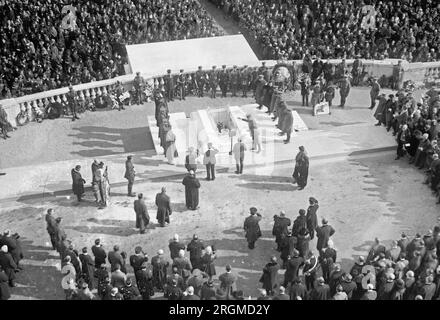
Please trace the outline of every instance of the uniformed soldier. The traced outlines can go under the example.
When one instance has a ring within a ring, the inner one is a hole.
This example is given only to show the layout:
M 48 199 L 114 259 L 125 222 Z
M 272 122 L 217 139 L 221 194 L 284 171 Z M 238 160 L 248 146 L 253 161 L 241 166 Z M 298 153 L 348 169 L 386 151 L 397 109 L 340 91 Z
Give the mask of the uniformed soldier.
M 249 69 L 248 69 L 247 65 L 245 65 L 242 70 L 240 74 L 240 83 L 242 91 L 242 97 L 247 98 L 247 91 L 248 91 L 251 84 L 252 78 L 252 76 Z
M 222 97 L 227 97 L 227 92 L 229 80 L 229 75 L 226 69 L 226 65 L 224 65 L 223 64 L 222 69 L 219 74 L 219 85 L 222 92 Z
M 253 97 L 256 97 L 256 92 L 258 80 L 259 78 L 258 67 L 254 67 L 252 70 L 251 75 L 251 88 L 253 92 Z
M 174 91 L 175 85 L 173 76 L 171 75 L 171 71 L 169 68 L 167 71 L 167 75 L 164 77 L 166 96 L 168 102 L 174 100 Z
M 117 81 L 116 86 L 114 90 L 116 97 L 116 99 L 118 103 L 118 110 L 121 111 L 121 109 L 125 110 L 123 101 L 121 101 L 121 98 L 120 98 L 124 92 L 124 89 L 120 81 Z
M 342 107 L 342 109 L 345 105 L 346 99 L 347 98 L 350 91 L 351 86 L 350 81 L 347 74 L 346 73 L 340 83 L 340 90 L 341 102 L 340 107 Z
M 335 95 L 335 88 L 332 81 L 329 81 L 325 89 L 325 93 L 324 97 L 327 102 L 328 102 L 330 108 L 332 105 L 332 100 L 334 99 Z
M 230 88 L 231 86 L 232 97 L 237 97 L 237 93 L 239 85 L 240 79 L 240 75 L 239 70 L 238 70 L 236 65 L 234 65 L 230 75 Z
M 75 121 L 76 119 L 80 119 L 77 115 L 76 111 L 77 105 L 77 100 L 76 93 L 73 88 L 70 84 L 68 93 L 66 95 L 69 107 L 72 113 L 72 121 Z
M 179 100 L 185 100 L 185 94 L 186 76 L 183 74 L 184 70 L 182 69 L 180 69 L 180 74 L 178 75 L 177 84 L 178 92 L 179 96 Z
M 265 81 L 267 82 L 271 79 L 267 78 L 267 74 L 268 68 L 267 69 L 266 64 L 263 60 L 262 65 L 263 66 L 260 66 L 258 70 L 258 74 L 260 74 L 264 75 Z
M 145 81 L 143 77 L 140 74 L 140 72 L 137 72 L 134 80 L 133 83 L 134 86 L 137 103 L 138 105 L 142 104 L 142 97 L 143 89 L 145 85 Z
M 353 81 L 353 85 L 355 86 L 359 85 L 361 74 L 362 74 L 363 64 L 362 60 L 360 59 L 360 55 L 356 55 L 356 59 L 354 60 L 351 72 L 352 73 Z
M 203 97 L 204 95 L 205 77 L 205 75 L 202 69 L 202 66 L 198 66 L 198 71 L 196 71 L 195 78 L 195 83 L 198 94 L 198 97 Z
M 302 106 L 308 106 L 309 104 L 310 85 L 310 79 L 306 76 L 302 76 L 300 83 L 302 99 Z
M 209 74 L 209 84 L 211 91 L 211 98 L 216 98 L 216 93 L 218 82 L 218 75 L 216 70 L 216 66 L 213 66 L 212 69 Z

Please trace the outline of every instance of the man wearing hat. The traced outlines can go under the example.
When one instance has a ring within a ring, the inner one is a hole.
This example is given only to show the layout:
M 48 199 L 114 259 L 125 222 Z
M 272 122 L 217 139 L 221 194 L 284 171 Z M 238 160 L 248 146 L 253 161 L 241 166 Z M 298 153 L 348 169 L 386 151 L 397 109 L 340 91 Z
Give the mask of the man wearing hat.
M 164 76 L 164 80 L 166 95 L 167 101 L 174 101 L 174 89 L 175 87 L 174 78 L 171 74 L 171 70 L 169 68 L 167 71 L 167 75 Z
M 262 234 L 260 229 L 259 222 L 262 218 L 261 214 L 257 212 L 257 208 L 251 206 L 250 211 L 250 216 L 247 217 L 244 222 L 244 226 L 245 236 L 247 240 L 249 249 L 254 249 L 255 247 L 255 243 Z
M 240 79 L 240 73 L 236 65 L 234 65 L 230 75 L 230 84 L 232 95 L 232 97 L 237 97 L 237 93 L 239 85 Z
M 84 185 L 86 182 L 82 177 L 80 172 L 81 168 L 81 166 L 80 165 L 76 165 L 71 171 L 72 183 L 72 189 L 73 193 L 77 196 L 78 203 L 82 201 L 82 197 L 85 193 L 84 189 Z
M 373 77 L 372 87 L 370 91 L 370 94 L 371 104 L 369 108 L 369 109 L 373 109 L 374 108 L 376 103 L 376 99 L 378 98 L 381 88 L 380 84 L 378 82 L 376 77 Z
M 342 109 L 345 105 L 346 99 L 348 97 L 351 87 L 350 81 L 348 75 L 349 74 L 345 74 L 339 84 L 340 90 L 341 101 L 340 106 Z
M 100 268 L 102 264 L 106 265 L 106 261 L 107 255 L 101 243 L 101 241 L 99 238 L 95 240 L 95 244 L 92 247 L 92 252 L 95 258 L 95 268 Z
M 198 179 L 196 178 L 194 170 L 190 170 L 188 174 L 186 175 L 182 181 L 182 183 L 185 187 L 185 199 L 186 207 L 190 210 L 197 210 L 199 203 L 199 193 L 200 183 Z
M 321 254 L 322 249 L 327 247 L 328 246 L 328 242 L 331 236 L 335 233 L 335 229 L 331 226 L 328 223 L 327 219 L 323 218 L 322 221 L 322 226 L 318 226 L 316 229 L 317 237 L 318 238 L 317 245 L 317 249 L 320 254 Z
M 381 93 L 378 98 L 379 102 L 377 107 L 375 111 L 373 116 L 378 120 L 378 123 L 375 124 L 375 126 L 381 126 L 383 123 L 385 126 L 386 122 L 386 110 L 387 100 L 386 95 L 385 93 Z
M 133 156 L 129 155 L 125 163 L 126 170 L 125 171 L 124 178 L 128 180 L 128 196 L 131 197 L 135 197 L 136 194 L 132 192 L 132 190 L 135 178 L 135 171 L 134 166 L 132 162 L 132 157 Z
M 79 261 L 80 259 L 81 265 L 82 275 L 86 284 L 88 284 L 88 288 L 91 290 L 95 289 L 94 288 L 95 270 L 95 264 L 92 258 L 88 253 L 87 247 L 83 247 L 82 252 L 79 256 Z
M 292 283 L 293 281 L 299 277 L 299 273 L 300 267 L 304 265 L 304 258 L 299 255 L 299 251 L 293 248 L 292 252 L 292 256 L 288 256 L 288 259 L 285 265 L 286 267 L 286 271 L 284 277 L 284 287 L 286 287 Z
M 77 107 L 77 100 L 76 93 L 74 90 L 72 85 L 69 86 L 69 90 L 66 94 L 67 101 L 69 106 L 69 108 L 72 114 L 72 121 L 75 121 L 77 118 L 78 120 L 80 119 L 77 115 L 76 111 Z
M 172 279 L 171 281 L 171 285 L 168 285 L 165 289 L 164 293 L 164 297 L 168 299 L 169 300 L 181 300 L 183 297 L 183 292 L 181 288 L 179 287 L 176 279 Z
M 170 215 L 172 214 L 172 210 L 170 204 L 170 198 L 166 193 L 166 187 L 162 187 L 161 189 L 161 193 L 156 194 L 155 203 L 157 207 L 157 211 L 156 218 L 158 220 L 159 224 L 161 227 L 165 227 L 165 223 L 170 223 Z
M 340 284 L 341 285 L 343 290 L 347 295 L 348 300 L 352 300 L 353 294 L 357 288 L 357 287 L 356 283 L 352 281 L 353 277 L 348 273 L 347 273 L 342 276 L 342 280 Z
M 283 238 L 287 236 L 288 232 L 288 228 L 291 224 L 291 220 L 285 216 L 285 211 L 281 211 L 279 217 L 278 215 L 274 215 L 274 223 L 272 231 L 272 235 L 275 236 L 275 241 L 277 245 L 277 251 L 281 251 L 281 243 Z
M 255 85 L 255 96 L 256 102 L 258 105 L 258 107 L 257 108 L 261 110 L 263 106 L 264 100 L 264 96 L 265 91 L 264 89 L 267 84 L 266 79 L 265 81 L 264 76 L 263 74 L 259 74 Z
M 138 197 L 138 199 L 134 201 L 134 210 L 136 214 L 136 223 L 135 227 L 140 229 L 140 234 L 144 234 L 150 220 L 150 218 L 146 204 L 143 198 L 143 194 L 139 192 Z
M 226 98 L 227 96 L 228 84 L 230 80 L 230 76 L 227 70 L 226 69 L 226 65 L 223 65 L 218 77 L 219 79 L 219 85 L 222 92 L 222 97 Z
M 317 211 L 319 208 L 319 206 L 318 202 L 314 197 L 310 197 L 309 200 L 309 206 L 307 210 L 306 216 L 307 224 L 307 228 L 309 232 L 311 241 L 314 238 L 314 234 L 316 229 L 318 225 Z
M 278 287 L 278 278 L 277 280 L 279 267 L 277 260 L 275 256 L 272 256 L 269 262 L 270 263 L 267 263 L 263 269 L 263 273 L 259 281 L 262 285 L 263 289 L 266 290 L 267 293 L 272 296 L 274 294 L 274 290 Z
M 208 142 L 208 149 L 205 153 L 204 157 L 203 162 L 206 167 L 207 174 L 206 181 L 215 180 L 215 170 L 216 158 L 216 154 L 218 154 L 219 150 L 214 147 L 213 146 L 212 142 Z
M 179 96 L 179 100 L 185 100 L 186 92 L 185 93 L 186 82 L 186 78 L 184 74 L 183 75 L 184 70 L 180 68 L 180 72 L 177 79 L 177 87 Z
M 216 66 L 213 66 L 211 71 L 210 71 L 208 76 L 209 80 L 209 86 L 211 89 L 211 98 L 216 98 L 216 94 L 219 77 L 218 73 L 216 69 Z
M 385 123 L 387 130 L 387 132 L 389 132 L 395 120 L 394 117 L 396 111 L 398 107 L 397 101 L 396 100 L 395 95 L 391 94 L 390 94 L 387 102 L 385 106 Z
M 296 236 L 293 236 L 291 231 L 287 231 L 287 234 L 281 238 L 280 245 L 280 258 L 282 259 L 283 263 L 283 268 L 286 268 L 286 265 L 289 258 L 290 255 L 291 257 L 293 253 L 293 249 L 297 246 L 298 240 Z
M 133 85 L 135 90 L 135 94 L 137 102 L 138 105 L 142 104 L 142 99 L 143 89 L 145 85 L 145 81 L 143 77 L 141 76 L 140 72 L 136 72 L 136 75 L 133 81 Z
M 427 153 L 430 148 L 431 144 L 429 140 L 429 135 L 428 133 L 424 133 L 420 142 L 415 156 L 415 159 L 414 163 L 417 168 L 422 169 L 425 167 L 428 153 Z
M 187 249 L 190 253 L 190 260 L 193 270 L 197 268 L 200 269 L 202 268 L 201 264 L 201 260 L 203 251 L 204 248 L 205 250 L 205 245 L 202 240 L 200 240 L 197 234 L 193 234 L 193 238 L 189 244 L 187 245 Z
M 198 97 L 202 97 L 204 96 L 204 92 L 205 80 L 206 79 L 205 74 L 202 69 L 202 66 L 199 66 L 198 69 L 195 74 L 195 83 L 197 87 Z
M 166 283 L 166 280 L 167 270 L 169 266 L 169 262 L 165 259 L 164 255 L 164 251 L 160 248 L 157 252 L 157 255 L 152 258 L 151 263 L 151 264 L 153 268 L 153 284 L 158 290 L 163 291 Z

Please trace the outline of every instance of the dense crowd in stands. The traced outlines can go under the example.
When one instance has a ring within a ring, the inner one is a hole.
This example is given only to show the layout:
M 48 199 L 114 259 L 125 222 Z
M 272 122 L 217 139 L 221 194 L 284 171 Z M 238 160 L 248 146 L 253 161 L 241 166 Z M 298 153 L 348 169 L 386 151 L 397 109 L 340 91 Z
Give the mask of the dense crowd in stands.
M 291 59 L 302 59 L 305 53 L 320 55 L 324 58 L 354 58 L 357 54 L 366 59 L 378 59 L 391 58 L 404 59 L 410 62 L 422 62 L 440 60 L 439 40 L 440 8 L 437 1 L 433 0 L 377 1 L 349 0 L 333 1 L 311 0 L 288 1 L 236 0 L 209 0 L 219 7 L 223 9 L 226 16 L 230 17 L 240 24 L 258 44 L 262 51 L 263 58 L 270 59 L 278 59 L 285 56 Z M 364 28 L 362 21 L 366 13 L 361 12 L 365 4 L 372 4 L 375 9 L 374 31 L 369 31 Z
M 318 201 L 310 196 L 308 211 L 301 209 L 293 224 L 284 212 L 274 216 L 273 233 L 281 261 L 273 254 L 264 267 L 259 281 L 261 285 L 259 300 L 440 300 L 440 268 L 439 264 L 440 240 L 440 227 L 436 225 L 424 235 L 417 233 L 412 239 L 406 234 L 386 245 L 376 238 L 366 256 L 359 256 L 350 268 L 343 270 L 332 237 L 336 231 L 325 218 L 318 226 Z M 215 265 L 216 249 L 195 235 L 188 243 L 181 241 L 176 233 L 169 242 L 170 259 L 166 257 L 163 249 L 159 249 L 151 258 L 138 245 L 130 257 L 115 244 L 110 252 L 98 238 L 90 250 L 85 246 L 79 253 L 67 236 L 61 225 L 61 218 L 53 217 L 53 210 L 49 209 L 46 216 L 47 228 L 53 248 L 59 252 L 62 263 L 63 289 L 68 300 L 148 300 L 154 297 L 172 300 L 241 300 L 252 298 L 240 288 L 240 280 L 230 264 L 226 265 L 224 272 L 217 276 Z M 10 299 L 10 287 L 15 287 L 15 273 L 24 269 L 18 265 L 23 256 L 19 236 L 7 230 L 0 238 L 0 299 Z M 316 251 L 311 246 L 311 240 L 316 237 Z M 285 269 L 284 275 L 279 274 L 279 269 Z M 129 273 L 135 274 L 133 280 Z
M 63 1 L 37 0 L 1 0 L 0 5 L 0 98 L 14 97 L 61 87 L 66 87 L 70 84 L 76 84 L 111 78 L 125 73 L 124 66 L 127 61 L 125 45 L 130 44 L 214 36 L 221 34 L 213 20 L 197 0 L 180 1 L 164 0 L 88 1 L 81 0 Z M 68 12 L 61 12 L 64 5 L 72 5 L 76 10 L 76 28 L 72 30 L 63 30 L 62 26 L 66 20 L 71 20 Z

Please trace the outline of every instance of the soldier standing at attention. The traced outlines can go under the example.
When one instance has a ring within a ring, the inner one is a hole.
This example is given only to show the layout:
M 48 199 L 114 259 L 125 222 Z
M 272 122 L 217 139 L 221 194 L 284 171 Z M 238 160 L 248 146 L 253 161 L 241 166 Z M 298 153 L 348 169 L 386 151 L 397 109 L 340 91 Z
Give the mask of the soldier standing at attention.
M 75 121 L 77 118 L 78 120 L 81 119 L 77 116 L 76 109 L 77 104 L 76 97 L 76 93 L 73 88 L 70 84 L 68 93 L 66 95 L 69 107 L 72 113 L 72 121 Z
M 347 74 L 346 73 L 340 83 L 340 90 L 341 102 L 340 106 L 342 109 L 345 105 L 346 99 L 347 98 L 350 91 L 351 86 L 350 81 Z
M 226 65 L 224 65 L 223 64 L 222 69 L 219 75 L 219 85 L 221 89 L 222 93 L 222 97 L 227 97 L 227 92 L 229 79 L 229 75 L 226 69 Z
M 133 82 L 134 87 L 136 96 L 137 102 L 138 105 L 142 104 L 142 91 L 144 87 L 145 83 L 145 82 L 142 76 L 141 78 L 140 72 L 137 72 Z
M 185 92 L 186 78 L 184 74 L 183 75 L 184 70 L 182 69 L 181 68 L 177 81 L 178 90 L 179 96 L 179 100 L 185 100 Z
M 134 183 L 135 177 L 135 173 L 134 166 L 132 162 L 132 155 L 128 156 L 125 165 L 126 165 L 126 169 L 124 177 L 128 180 L 128 195 L 129 197 L 133 197 L 136 195 L 132 192 L 132 188 Z
M 195 78 L 195 82 L 197 87 L 198 97 L 204 97 L 205 75 L 202 69 L 202 66 L 198 66 L 198 71 L 196 71 Z
M 218 77 L 216 69 L 216 66 L 213 66 L 211 71 L 209 74 L 209 83 L 211 90 L 211 98 L 216 98 L 216 93 L 218 81 Z
M 248 91 L 252 80 L 252 76 L 248 68 L 249 67 L 245 65 L 242 70 L 240 76 L 240 81 L 243 94 L 242 95 L 243 98 L 247 98 L 247 91 Z
M 167 74 L 164 78 L 167 102 L 175 100 L 174 99 L 174 89 L 175 85 L 173 76 L 171 74 L 171 70 L 169 69 L 167 70 Z
M 240 75 L 236 65 L 235 66 L 234 64 L 233 69 L 230 75 L 230 83 L 232 95 L 232 97 L 237 97 L 238 86 L 239 86 Z

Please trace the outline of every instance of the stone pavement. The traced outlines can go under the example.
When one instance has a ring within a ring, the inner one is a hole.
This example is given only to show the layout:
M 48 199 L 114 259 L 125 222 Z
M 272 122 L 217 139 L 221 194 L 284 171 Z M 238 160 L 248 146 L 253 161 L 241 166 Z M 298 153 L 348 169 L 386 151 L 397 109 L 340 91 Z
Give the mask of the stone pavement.
M 311 130 L 297 132 L 288 145 L 282 142 L 284 138 L 276 135 L 268 128 L 262 127 L 261 130 L 266 133 L 262 135 L 262 143 L 263 151 L 259 153 L 252 152 L 248 150 L 245 157 L 245 166 L 274 166 L 275 163 L 286 162 L 292 162 L 301 144 L 305 147 L 312 161 L 317 158 L 330 157 L 355 153 L 369 152 L 395 148 L 394 138 L 382 128 L 373 126 L 374 121 L 364 123 L 339 126 L 324 130 Z M 70 170 L 77 164 L 81 165 L 83 178 L 90 184 L 91 180 L 91 168 L 92 158 L 81 158 L 77 160 L 67 160 L 35 165 L 7 168 L 3 170 L 7 175 L 0 176 L 0 199 L 8 199 L 26 196 L 38 196 L 43 197 L 48 194 L 61 191 L 65 192 L 71 188 Z M 154 150 L 129 153 L 134 155 L 133 160 L 137 174 L 137 180 L 143 181 L 178 174 L 182 174 L 186 171 L 182 166 L 184 155 L 180 154 L 180 166 L 168 165 L 163 155 L 154 155 Z M 126 153 L 99 157 L 109 168 L 109 177 L 112 185 L 119 185 L 127 182 L 124 178 Z M 227 153 L 218 154 L 218 166 L 228 170 L 235 168 L 235 160 Z M 201 173 L 205 169 L 200 156 L 198 160 Z M 266 136 L 271 138 L 266 140 Z

